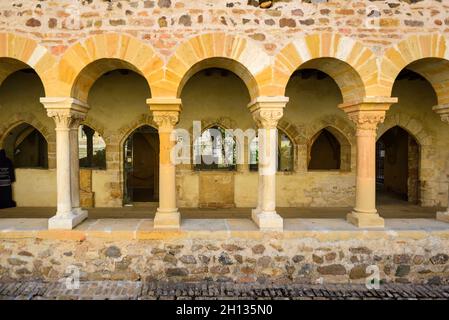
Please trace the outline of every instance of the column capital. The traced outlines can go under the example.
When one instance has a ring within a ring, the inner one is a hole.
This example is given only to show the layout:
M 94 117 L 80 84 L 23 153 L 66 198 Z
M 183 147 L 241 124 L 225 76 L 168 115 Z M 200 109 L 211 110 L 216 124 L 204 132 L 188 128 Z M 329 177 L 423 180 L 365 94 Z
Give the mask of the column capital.
M 64 128 L 68 129 L 74 127 L 79 127 L 80 122 L 84 120 L 89 109 L 88 105 L 76 99 L 69 97 L 43 97 L 39 100 L 44 106 L 47 111 L 48 116 L 54 119 L 57 128 Z
M 179 120 L 179 116 L 182 109 L 182 104 L 181 99 L 177 98 L 151 98 L 146 101 L 149 106 L 150 111 L 153 115 L 153 119 L 159 129 L 164 129 L 171 130 L 177 124 Z
M 360 101 L 344 103 L 339 105 L 339 108 L 346 112 L 348 116 L 356 125 L 358 129 L 367 130 L 376 130 L 378 124 L 384 121 L 386 112 L 392 104 L 397 103 L 398 99 L 391 97 L 367 97 Z
M 83 132 L 87 135 L 85 136 L 93 136 L 95 134 L 95 130 L 86 125 L 83 125 L 82 128 Z
M 440 115 L 442 121 L 448 123 L 449 123 L 449 104 L 442 104 L 444 105 L 439 105 L 435 106 L 432 108 L 434 112 L 435 112 L 439 115 Z
M 278 121 L 282 118 L 283 114 L 283 110 L 290 99 L 288 97 L 280 96 L 270 97 L 266 96 L 262 96 L 257 98 L 247 105 L 249 109 L 252 114 L 255 121 L 260 128 L 270 129 L 274 129 L 277 127 Z

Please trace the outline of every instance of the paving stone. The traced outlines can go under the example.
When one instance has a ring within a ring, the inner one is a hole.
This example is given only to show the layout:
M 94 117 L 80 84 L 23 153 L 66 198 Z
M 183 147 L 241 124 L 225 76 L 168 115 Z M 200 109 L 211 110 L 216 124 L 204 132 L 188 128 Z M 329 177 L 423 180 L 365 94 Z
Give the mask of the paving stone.
M 121 300 L 133 299 L 138 300 L 217 300 L 238 299 L 247 300 L 251 299 L 262 300 L 299 300 L 375 300 L 379 299 L 414 300 L 425 299 L 446 300 L 449 296 L 449 286 L 399 284 L 395 283 L 389 284 L 383 284 L 379 290 L 369 290 L 362 285 L 351 284 L 305 285 L 297 284 L 284 286 L 277 284 L 242 284 L 209 282 L 189 283 L 152 282 L 148 283 L 127 281 L 93 281 L 80 283 L 80 289 L 70 290 L 66 289 L 64 283 L 48 283 L 32 282 L 20 282 L 0 283 L 0 300 L 40 300 L 44 299 L 69 300 L 102 300 L 106 299 Z

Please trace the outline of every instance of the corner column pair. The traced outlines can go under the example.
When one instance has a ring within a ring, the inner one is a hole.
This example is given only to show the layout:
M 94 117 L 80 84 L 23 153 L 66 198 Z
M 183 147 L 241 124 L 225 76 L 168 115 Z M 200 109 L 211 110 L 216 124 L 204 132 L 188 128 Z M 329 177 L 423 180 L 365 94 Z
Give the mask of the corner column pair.
M 434 107 L 433 109 L 436 113 L 440 115 L 442 121 L 448 123 L 449 125 L 449 104 L 444 104 L 446 105 L 439 105 Z M 436 217 L 436 219 L 441 221 L 448 222 L 449 224 L 449 183 L 448 186 L 448 207 L 446 211 L 441 212 L 437 212 Z
M 85 118 L 86 114 L 89 109 L 87 105 L 75 99 L 68 97 L 49 97 L 39 99 L 47 111 L 47 115 L 55 120 L 56 128 L 56 148 L 57 154 L 56 158 L 57 166 L 56 170 L 57 180 L 57 211 L 55 216 L 49 219 L 48 226 L 49 229 L 72 229 L 77 225 L 87 218 L 87 211 L 80 208 L 79 180 L 78 135 L 78 128 L 80 124 Z

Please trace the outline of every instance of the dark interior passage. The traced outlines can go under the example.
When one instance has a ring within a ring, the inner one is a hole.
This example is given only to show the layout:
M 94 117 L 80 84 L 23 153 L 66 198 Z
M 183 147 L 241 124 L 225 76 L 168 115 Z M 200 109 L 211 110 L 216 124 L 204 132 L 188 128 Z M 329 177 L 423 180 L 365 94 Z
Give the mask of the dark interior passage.
M 308 170 L 336 170 L 340 169 L 341 148 L 339 142 L 332 133 L 325 129 L 323 129 L 314 137 L 312 146 L 310 152 L 310 158 L 308 166 Z
M 419 204 L 419 146 L 415 139 L 406 131 L 400 127 L 396 126 L 387 131 L 377 142 L 376 147 L 376 180 L 378 193 L 380 200 L 388 198 L 394 198 L 410 202 L 410 203 Z
M 159 195 L 159 139 L 157 130 L 149 126 L 143 126 L 134 131 L 130 136 L 125 143 L 125 194 L 125 203 L 142 202 L 149 202 L 158 201 Z
M 4 148 L 8 156 L 13 162 L 16 168 L 48 168 L 48 146 L 47 142 L 41 133 L 31 125 L 24 123 L 17 126 L 10 131 L 4 142 Z

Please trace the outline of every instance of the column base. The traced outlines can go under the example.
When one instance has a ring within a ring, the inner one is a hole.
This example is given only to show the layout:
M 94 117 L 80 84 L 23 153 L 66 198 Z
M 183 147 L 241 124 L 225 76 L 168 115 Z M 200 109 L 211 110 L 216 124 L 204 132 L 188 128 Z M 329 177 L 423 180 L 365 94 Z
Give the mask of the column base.
M 48 220 L 48 229 L 53 230 L 51 229 L 56 229 L 71 230 L 76 226 L 86 219 L 88 215 L 87 212 L 88 211 L 80 210 L 79 213 L 73 212 L 67 213 L 69 214 L 59 215 L 57 214 Z
M 445 212 L 437 212 L 436 217 L 437 220 L 440 221 L 449 223 L 449 209 Z
M 88 211 L 80 207 L 77 208 L 74 208 L 72 209 L 73 213 L 79 215 L 79 214 L 84 215 L 86 215 L 87 218 L 88 212 Z
M 252 212 L 252 219 L 257 225 L 261 231 L 283 231 L 283 218 L 276 213 L 275 211 L 271 212 L 264 212 L 259 209 L 253 209 Z
M 369 213 L 351 212 L 346 217 L 347 221 L 356 226 L 360 228 L 383 228 L 385 227 L 385 223 L 383 218 L 378 215 L 380 214 L 374 213 Z
M 154 228 L 157 229 L 179 229 L 181 220 L 180 217 L 180 212 L 175 209 L 177 211 L 163 211 L 159 209 L 158 209 L 155 216 L 154 221 Z

